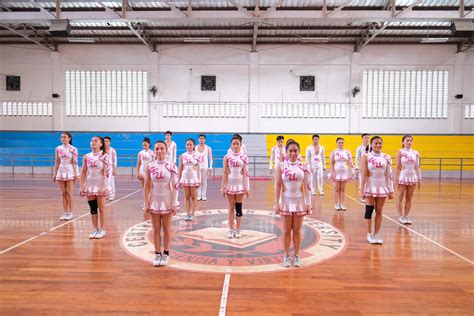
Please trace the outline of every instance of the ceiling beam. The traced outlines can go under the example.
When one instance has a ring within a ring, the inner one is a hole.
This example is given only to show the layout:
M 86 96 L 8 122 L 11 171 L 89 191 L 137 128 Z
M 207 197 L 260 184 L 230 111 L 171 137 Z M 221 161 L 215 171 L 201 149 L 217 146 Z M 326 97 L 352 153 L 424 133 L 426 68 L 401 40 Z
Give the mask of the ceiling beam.
M 396 21 L 403 22 L 449 22 L 453 19 L 459 19 L 459 11 L 427 10 L 411 10 L 411 6 L 402 11 L 404 16 L 392 17 L 390 10 L 344 10 L 325 18 L 320 10 L 299 11 L 295 10 L 280 10 L 268 13 L 265 17 L 243 16 L 241 12 L 233 11 L 195 10 L 192 17 L 186 17 L 182 11 L 181 17 L 177 17 L 173 12 L 160 10 L 148 11 L 129 11 L 126 19 L 122 18 L 119 14 L 109 8 L 104 9 L 108 12 L 100 11 L 62 11 L 62 19 L 68 19 L 73 22 L 111 22 L 115 21 L 132 22 L 168 22 L 177 24 L 190 25 L 194 23 L 202 24 L 203 22 L 228 24 L 233 23 L 239 24 L 260 22 L 277 23 L 319 23 L 323 22 L 329 24 L 363 23 Z M 43 12 L 21 12 L 0 12 L 0 20 L 4 23 L 50 23 L 50 17 L 45 17 Z M 464 18 L 465 20 L 473 11 L 469 11 Z
M 143 24 L 139 23 L 127 23 L 129 28 L 135 36 L 153 52 L 155 51 L 155 46 L 154 46 L 144 28 Z
M 121 13 L 121 17 L 123 18 L 127 18 L 127 14 L 129 7 L 128 0 L 122 0 L 122 2 L 121 9 L 122 7 Z
M 61 0 L 56 0 L 55 3 L 56 18 L 59 19 L 61 18 Z
M 230 3 L 237 8 L 238 12 L 242 13 L 247 16 L 249 17 L 253 17 L 253 14 L 249 11 L 243 7 L 235 0 L 229 0 Z
M 43 48 L 44 49 L 51 51 L 55 51 L 56 50 L 43 44 L 36 40 L 31 38 L 16 30 L 7 25 L 1 24 L 0 23 L 0 27 L 2 27 L 10 31 L 15 34 L 16 34 L 33 43 Z
M 163 0 L 161 1 L 165 3 L 172 9 L 170 10 L 176 13 L 185 18 L 189 16 L 187 14 L 183 12 L 172 3 L 171 3 L 167 0 Z
M 380 28 L 376 23 L 372 23 L 364 34 L 361 38 L 354 46 L 354 50 L 355 52 L 359 52 L 362 48 L 368 44 L 376 37 L 380 34 L 389 26 L 389 22 L 384 22 L 382 26 Z M 413 7 L 417 5 L 422 1 L 420 0 L 416 0 L 416 1 L 398 13 L 395 14 L 394 18 L 396 18 L 400 17 L 409 12 L 411 12 Z
M 343 4 L 338 7 L 334 9 L 326 15 L 328 16 L 326 17 L 329 17 L 341 11 L 342 11 L 343 8 L 351 4 L 352 2 L 352 0 L 346 0 Z
M 50 19 L 56 19 L 57 17 L 57 16 L 51 13 L 47 10 L 43 8 L 40 4 L 35 2 L 35 0 L 30 0 L 30 4 L 31 3 L 37 8 L 44 14 L 48 16 L 49 16 Z
M 187 13 L 187 15 L 188 17 L 192 15 L 192 0 L 188 0 Z
M 282 5 L 283 1 L 284 0 L 278 0 L 274 5 L 269 8 L 264 12 L 260 14 L 261 19 L 262 18 L 266 17 L 273 12 L 276 11 L 277 7 L 280 7 Z
M 258 28 L 259 27 L 258 23 L 254 23 L 253 30 L 252 50 L 252 52 L 257 52 L 257 46 Z

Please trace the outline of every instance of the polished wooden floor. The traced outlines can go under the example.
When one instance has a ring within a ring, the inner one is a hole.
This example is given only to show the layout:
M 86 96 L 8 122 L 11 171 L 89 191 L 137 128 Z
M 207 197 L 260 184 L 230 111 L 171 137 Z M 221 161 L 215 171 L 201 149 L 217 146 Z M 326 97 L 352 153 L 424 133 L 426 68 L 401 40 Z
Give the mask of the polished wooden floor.
M 328 222 L 345 232 L 348 237 L 348 249 L 335 259 L 304 268 L 268 273 L 231 275 L 226 311 L 226 315 L 369 315 L 380 314 L 455 315 L 474 315 L 474 184 L 473 180 L 457 181 L 426 181 L 421 191 L 415 193 L 411 231 L 388 219 L 397 220 L 394 201 L 387 203 L 382 230 L 385 243 L 381 246 L 369 245 L 366 241 L 363 207 L 352 198 L 356 197 L 354 183 L 349 184 L 346 199 L 347 213 L 334 212 L 330 183 L 325 183 L 326 196 L 313 198 L 314 213 L 312 217 Z M 144 220 L 140 207 L 142 195 L 137 181 L 125 176 L 117 180 L 117 202 L 110 206 L 107 216 L 107 237 L 97 243 L 86 238 L 91 230 L 90 217 L 86 216 L 58 227 L 61 206 L 58 187 L 47 177 L 23 175 L 19 176 L 1 175 L 0 180 L 0 251 L 5 251 L 0 256 L 0 315 L 56 315 L 95 314 L 218 315 L 221 303 L 224 274 L 190 272 L 169 268 L 155 268 L 125 253 L 119 245 L 120 235 L 131 226 Z M 270 209 L 272 202 L 272 184 L 268 181 L 253 181 L 252 186 L 252 197 L 243 205 L 247 208 Z M 217 178 L 210 181 L 208 201 L 200 203 L 201 209 L 225 208 L 225 202 L 217 191 L 220 184 Z M 76 196 L 76 217 L 87 213 L 87 205 L 84 199 Z

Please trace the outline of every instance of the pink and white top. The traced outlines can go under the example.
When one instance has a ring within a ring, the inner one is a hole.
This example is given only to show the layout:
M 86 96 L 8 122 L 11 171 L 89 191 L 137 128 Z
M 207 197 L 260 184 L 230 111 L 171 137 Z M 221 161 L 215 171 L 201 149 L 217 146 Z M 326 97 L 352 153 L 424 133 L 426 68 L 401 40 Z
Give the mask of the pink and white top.
M 181 155 L 180 160 L 181 158 L 183 169 L 182 167 L 181 177 L 179 183 L 183 186 L 199 186 L 200 182 L 200 174 L 198 171 L 198 167 L 201 162 L 199 156 L 194 152 L 186 152 Z
M 314 169 L 325 168 L 325 150 L 324 146 L 318 144 L 318 146 L 316 150 L 315 147 L 312 143 L 311 145 L 307 147 L 306 152 L 306 163 L 310 168 Z
M 227 180 L 227 184 L 224 189 L 226 193 L 231 194 L 243 194 L 250 189 L 249 179 L 248 172 L 248 158 L 246 154 L 240 153 L 236 154 L 232 152 L 224 157 L 227 161 L 228 176 Z
M 177 152 L 177 146 L 175 142 L 171 140 L 171 144 L 166 143 L 167 147 L 167 152 L 165 156 L 166 160 L 174 164 L 176 164 Z
M 204 149 L 201 153 L 200 149 L 200 145 L 199 144 L 196 148 L 195 153 L 199 156 L 200 162 L 200 169 L 208 169 L 208 168 L 212 169 L 213 165 L 212 148 L 204 144 Z
M 276 145 L 273 148 L 272 146 L 270 158 L 269 167 L 270 170 L 279 168 L 280 164 L 281 160 L 282 162 L 282 157 L 284 157 L 286 153 L 286 149 L 284 146 L 278 147 L 280 146 Z
M 417 184 L 421 179 L 421 175 L 419 171 L 420 161 L 419 153 L 415 150 L 404 148 L 400 150 L 401 169 L 398 181 L 399 184 L 406 185 L 413 185 Z
M 311 174 L 308 170 L 308 167 L 299 161 L 296 162 L 284 161 L 280 166 L 282 181 L 282 195 L 280 205 L 281 215 L 290 215 L 294 214 L 301 215 L 306 215 L 306 206 L 311 206 Z
M 116 150 L 114 148 L 110 147 L 108 155 L 110 156 L 110 161 L 112 166 L 117 167 L 118 163 L 117 154 Z
M 147 211 L 156 214 L 168 214 L 172 212 L 174 207 L 179 208 L 179 202 L 177 202 L 178 178 L 178 173 L 176 165 L 166 160 L 161 161 L 155 160 L 148 165 L 148 171 L 152 185 L 151 186 L 151 190 L 149 198 L 149 205 Z
M 87 165 L 87 170 L 84 184 L 82 190 L 86 196 L 106 196 L 109 194 L 108 179 L 111 172 L 111 167 L 109 155 L 102 153 L 102 150 L 96 153 L 92 152 L 85 155 L 83 159 L 85 167 Z
M 71 145 L 63 146 L 65 145 L 61 145 L 55 148 L 56 156 L 60 158 L 60 163 L 56 174 L 54 179 L 61 181 L 66 181 L 73 180 L 79 175 L 78 164 L 78 152 L 77 148 Z
M 333 165 L 335 175 L 335 179 L 332 179 L 332 174 L 329 175 L 329 179 L 336 181 L 349 181 L 353 176 L 354 171 L 352 167 L 349 171 L 348 163 L 352 164 L 352 156 L 350 150 L 341 149 L 337 149 L 333 151 L 334 167 Z
M 138 159 L 139 159 L 141 163 L 139 171 L 139 176 L 141 177 L 145 177 L 145 174 L 149 163 L 153 161 L 155 159 L 155 155 L 153 151 L 150 149 L 147 150 L 143 149 L 138 154 Z
M 393 189 L 392 170 L 392 162 L 390 156 L 382 153 L 377 153 L 371 152 L 367 154 L 367 165 L 368 175 L 364 190 L 365 196 L 374 197 L 386 197 L 395 190 Z

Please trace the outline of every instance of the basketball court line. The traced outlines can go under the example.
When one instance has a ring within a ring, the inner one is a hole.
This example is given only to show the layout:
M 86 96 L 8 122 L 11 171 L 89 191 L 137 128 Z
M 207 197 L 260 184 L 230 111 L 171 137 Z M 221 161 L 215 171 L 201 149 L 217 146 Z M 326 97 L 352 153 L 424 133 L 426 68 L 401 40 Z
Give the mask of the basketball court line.
M 61 224 L 51 228 L 47 231 L 38 234 L 23 241 L 12 246 L 1 251 L 0 250 L 0 255 L 2 255 L 29 242 L 40 237 L 45 235 L 49 232 L 51 232 L 59 228 L 69 224 L 86 216 L 90 214 L 88 212 L 75 218 L 73 220 L 67 221 Z M 120 201 L 142 190 L 143 189 L 139 189 L 129 194 L 107 204 L 105 205 L 107 206 L 111 205 Z
M 402 224 L 388 216 L 384 214 L 382 216 L 394 223 L 401 227 L 402 227 L 415 234 L 432 243 L 445 250 L 463 260 L 473 265 L 474 261 L 471 260 L 454 251 L 447 247 L 437 242 L 407 226 Z M 362 203 L 348 194 L 344 195 L 353 200 L 357 203 L 362 205 L 364 206 L 366 205 Z
M 230 281 L 230 273 L 226 273 L 225 276 L 222 292 L 221 301 L 219 311 L 219 316 L 225 316 L 226 314 L 227 301 L 228 297 L 228 293 Z

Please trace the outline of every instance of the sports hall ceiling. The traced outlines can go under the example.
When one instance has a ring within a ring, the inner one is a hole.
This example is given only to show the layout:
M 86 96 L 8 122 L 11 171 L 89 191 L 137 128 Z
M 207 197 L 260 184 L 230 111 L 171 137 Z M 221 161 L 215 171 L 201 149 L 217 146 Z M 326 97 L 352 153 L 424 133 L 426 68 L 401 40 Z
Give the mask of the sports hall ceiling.
M 212 0 L 155 1 L 147 0 L 84 1 L 58 0 L 0 0 L 0 44 L 24 44 L 33 43 L 55 51 L 60 44 L 82 43 L 109 44 L 129 44 L 146 45 L 152 51 L 162 44 L 204 43 L 229 44 L 247 44 L 251 50 L 256 51 L 258 45 L 269 44 L 352 44 L 356 52 L 367 45 L 384 44 L 444 44 L 457 45 L 460 51 L 470 47 L 473 40 L 473 31 L 457 32 L 462 28 L 472 29 L 474 14 L 474 0 Z M 67 23 L 71 26 L 68 35 L 54 36 L 49 31 L 52 23 Z M 453 23 L 456 27 L 456 33 L 452 29 Z

